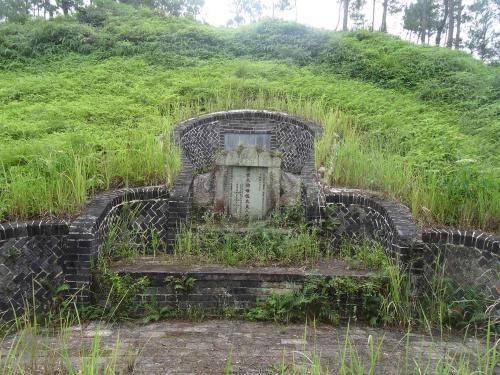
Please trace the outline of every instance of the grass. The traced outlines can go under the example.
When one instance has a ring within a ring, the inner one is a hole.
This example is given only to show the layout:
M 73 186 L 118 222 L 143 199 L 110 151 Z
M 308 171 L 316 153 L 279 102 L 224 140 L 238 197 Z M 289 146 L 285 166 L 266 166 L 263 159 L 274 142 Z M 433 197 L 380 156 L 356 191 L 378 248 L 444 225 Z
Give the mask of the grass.
M 425 348 L 417 348 L 415 343 L 410 344 L 410 331 L 399 343 L 405 343 L 404 347 L 392 348 L 390 363 L 382 361 L 382 353 L 388 350 L 385 337 L 364 336 L 365 344 L 361 342 L 359 334 L 353 335 L 348 324 L 343 341 L 339 346 L 338 361 L 327 361 L 322 358 L 322 354 L 316 343 L 315 332 L 315 325 L 313 324 L 313 333 L 308 335 L 307 324 L 304 334 L 304 343 L 302 349 L 291 353 L 284 351 L 282 360 L 275 368 L 277 374 L 328 374 L 333 372 L 341 374 L 367 374 L 371 375 L 388 371 L 395 374 L 465 374 L 486 374 L 491 375 L 495 373 L 498 363 L 498 342 L 494 342 L 494 336 L 488 334 L 485 340 L 485 346 L 476 345 L 474 349 L 467 353 L 453 353 L 449 352 L 436 355 L 433 351 L 439 342 L 434 341 Z M 421 349 L 421 354 L 416 354 L 417 350 Z
M 180 167 L 178 151 L 169 138 L 172 126 L 180 120 L 210 111 L 244 107 L 281 110 L 311 118 L 325 126 L 325 137 L 316 144 L 316 167 L 325 166 L 328 183 L 377 190 L 407 204 L 422 224 L 463 226 L 498 232 L 500 212 L 498 138 L 498 67 L 486 66 L 463 53 L 437 48 L 414 46 L 392 37 L 376 33 L 328 33 L 289 23 L 269 21 L 235 30 L 218 29 L 183 19 L 158 17 L 143 10 L 109 5 L 101 10 L 105 24 L 96 27 L 86 17 L 29 22 L 25 25 L 8 24 L 0 26 L 0 180 L 0 220 L 75 215 L 89 197 L 103 190 L 123 186 L 172 183 Z
M 494 375 L 498 365 L 498 342 L 490 328 L 483 339 L 475 339 L 474 345 L 467 345 L 467 349 L 453 348 L 442 351 L 445 344 L 440 338 L 424 337 L 425 341 L 420 344 L 415 339 L 413 334 L 409 331 L 395 344 L 383 335 L 378 337 L 376 331 L 368 332 L 362 327 L 348 325 L 338 329 L 338 353 L 323 353 L 319 338 L 316 335 L 316 321 L 311 321 L 304 326 L 303 345 L 292 352 L 283 348 L 282 360 L 270 369 L 273 373 L 286 374 L 327 374 L 333 371 L 342 374 L 378 374 L 389 366 L 392 374 L 477 374 Z M 47 326 L 29 314 L 21 316 L 16 319 L 17 332 L 13 335 L 5 335 L 1 338 L 0 343 L 3 349 L 0 355 L 0 374 L 30 374 L 36 371 L 48 374 L 61 373 L 79 375 L 133 373 L 136 369 L 138 361 L 144 354 L 151 338 L 146 337 L 132 350 L 129 343 L 128 349 L 119 334 L 111 340 L 103 340 L 102 334 L 111 327 L 103 322 L 95 322 L 91 328 L 85 328 L 78 316 L 78 309 L 75 314 L 64 315 L 57 326 Z M 230 352 L 223 368 L 223 373 L 231 373 L 239 357 Z M 388 358 L 381 355 L 388 352 L 396 356 Z M 338 360 L 331 361 L 332 356 Z M 464 341 L 471 342 L 467 337 Z M 128 329 L 134 329 L 129 324 Z M 454 341 L 460 340 L 455 336 Z
M 247 229 L 240 229 L 230 226 L 226 228 L 214 225 L 213 219 L 209 219 L 202 224 L 193 223 L 182 226 L 177 236 L 174 252 L 175 262 L 224 264 L 230 266 L 241 265 L 264 266 L 298 266 L 309 265 L 331 257 L 331 250 L 328 242 L 321 238 L 319 232 L 321 228 L 304 224 L 297 224 L 293 229 L 271 228 L 269 222 L 263 221 Z
M 62 373 L 73 375 L 112 374 L 123 373 L 124 371 L 133 372 L 140 351 L 128 352 L 127 361 L 122 358 L 122 344 L 119 335 L 111 348 L 106 347 L 101 338 L 100 331 L 100 325 L 96 323 L 95 334 L 89 339 L 82 325 L 77 318 L 78 314 L 71 319 L 69 315 L 60 320 L 60 325 L 49 329 L 28 315 L 21 317 L 16 321 L 17 333 L 13 336 L 6 336 L 1 339 L 5 349 L 0 356 L 0 374 L 4 375 L 17 374 L 29 374 L 37 372 L 48 374 Z M 70 337 L 75 331 L 74 327 L 78 329 L 80 335 L 79 339 L 82 344 L 80 348 L 71 350 Z M 8 339 L 9 346 L 4 345 Z

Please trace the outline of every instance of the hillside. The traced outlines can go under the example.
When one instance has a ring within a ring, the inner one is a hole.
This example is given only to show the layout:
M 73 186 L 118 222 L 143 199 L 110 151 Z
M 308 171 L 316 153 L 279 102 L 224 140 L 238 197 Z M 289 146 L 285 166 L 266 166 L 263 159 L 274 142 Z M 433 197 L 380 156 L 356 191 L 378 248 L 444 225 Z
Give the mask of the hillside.
M 184 118 L 213 110 L 246 107 L 283 110 L 315 119 L 325 125 L 327 137 L 317 145 L 317 165 L 325 165 L 330 183 L 379 190 L 408 204 L 421 223 L 472 227 L 500 233 L 500 68 L 486 65 L 463 53 L 442 48 L 416 46 L 385 34 L 365 32 L 335 33 L 318 30 L 287 22 L 271 20 L 235 29 L 215 28 L 182 18 L 165 18 L 147 11 L 119 5 L 111 7 L 87 10 L 72 17 L 0 25 L 0 215 L 0 221 L 9 219 L 74 215 L 90 195 L 113 187 L 171 182 L 179 168 L 178 152 L 168 139 L 172 125 Z M 332 131 L 341 135 L 338 141 L 331 137 Z

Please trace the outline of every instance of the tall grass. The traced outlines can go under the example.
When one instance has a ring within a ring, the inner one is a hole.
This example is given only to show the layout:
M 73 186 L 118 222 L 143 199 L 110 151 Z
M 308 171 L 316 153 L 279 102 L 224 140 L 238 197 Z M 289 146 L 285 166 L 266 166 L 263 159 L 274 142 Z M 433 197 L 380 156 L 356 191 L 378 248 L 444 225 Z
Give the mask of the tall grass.
M 315 337 L 315 328 L 313 324 L 313 333 L 308 335 L 306 329 L 303 337 L 304 343 L 301 350 L 291 352 L 283 351 L 283 358 L 274 372 L 281 374 L 325 374 L 336 373 L 345 375 L 362 374 L 372 375 L 381 373 L 402 374 L 434 374 L 447 375 L 455 374 L 468 375 L 479 374 L 492 375 L 496 373 L 499 360 L 498 355 L 498 344 L 490 331 L 485 340 L 476 342 L 476 347 L 465 352 L 448 351 L 444 353 L 436 353 L 438 341 L 433 341 L 416 351 L 417 343 L 410 339 L 410 332 L 400 341 L 402 348 L 397 347 L 391 348 L 387 347 L 385 336 L 377 337 L 370 335 L 360 337 L 359 332 L 354 336 L 348 324 L 341 343 L 339 339 L 338 361 L 328 363 L 323 357 Z M 387 362 L 382 361 L 382 353 L 387 353 L 387 350 L 392 350 L 389 354 L 389 358 Z M 367 339 L 364 344 L 361 339 Z
M 95 140 L 93 132 L 55 138 L 59 140 L 59 145 L 41 146 L 41 140 L 30 141 L 31 148 L 24 147 L 22 142 L 8 141 L 9 147 L 0 152 L 0 217 L 4 219 L 26 218 L 35 216 L 74 215 L 89 197 L 102 190 L 123 186 L 158 184 L 172 184 L 180 168 L 179 151 L 170 138 L 171 128 L 179 121 L 207 112 L 239 108 L 273 109 L 311 118 L 324 126 L 324 136 L 317 142 L 314 155 L 316 167 L 325 166 L 328 184 L 376 190 L 407 204 L 418 219 L 425 224 L 442 223 L 496 230 L 500 224 L 500 196 L 495 169 L 485 170 L 466 164 L 445 164 L 438 160 L 435 166 L 420 165 L 416 157 L 407 158 L 405 146 L 397 144 L 397 137 L 390 138 L 370 129 L 354 115 L 333 106 L 329 98 L 284 91 L 270 84 L 260 88 L 247 84 L 247 79 L 238 80 L 230 79 L 216 84 L 222 84 L 217 91 L 206 91 L 203 87 L 200 94 L 191 94 L 186 98 L 177 96 L 161 102 L 135 127 L 129 124 L 114 135 L 114 130 L 94 128 L 98 135 Z M 197 89 L 189 86 L 185 90 L 192 91 Z M 121 121 L 115 118 L 106 121 Z M 265 74 L 258 70 L 256 74 Z
M 293 229 L 284 230 L 280 228 L 272 228 L 270 223 L 264 222 L 257 226 L 248 228 L 245 232 L 240 232 L 234 227 L 212 226 L 213 222 L 209 221 L 201 225 L 197 223 L 182 226 L 178 232 L 174 252 L 174 262 L 223 264 L 232 266 L 239 265 L 266 266 L 289 265 L 298 266 L 309 265 L 322 259 L 327 259 L 331 257 L 331 249 L 328 243 L 321 238 L 317 227 L 307 227 L 303 224 L 297 223 Z
M 99 374 L 108 375 L 122 373 L 127 366 L 121 357 L 121 351 L 122 344 L 118 335 L 115 343 L 111 348 L 105 347 L 101 339 L 99 324 L 96 328 L 96 333 L 87 345 L 83 344 L 88 340 L 84 334 L 84 328 L 80 325 L 72 325 L 77 322 L 67 319 L 62 320 L 60 326 L 54 331 L 48 330 L 37 322 L 24 317 L 22 322 L 16 323 L 20 328 L 16 334 L 2 339 L 5 346 L 5 340 L 9 340 L 9 349 L 0 356 L 0 375 L 43 373 L 47 374 L 62 373 L 70 375 L 95 375 Z M 74 335 L 76 327 L 82 335 L 79 339 L 82 344 L 77 353 L 71 351 L 70 335 Z

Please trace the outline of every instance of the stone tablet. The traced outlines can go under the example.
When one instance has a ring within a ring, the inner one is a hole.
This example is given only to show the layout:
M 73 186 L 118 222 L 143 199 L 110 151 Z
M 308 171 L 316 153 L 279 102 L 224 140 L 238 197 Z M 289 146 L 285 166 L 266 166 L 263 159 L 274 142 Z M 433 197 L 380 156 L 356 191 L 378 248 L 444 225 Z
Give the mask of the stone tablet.
M 225 213 L 238 220 L 247 222 L 264 218 L 268 212 L 278 206 L 280 193 L 280 173 L 281 159 L 268 151 L 263 151 L 258 147 L 251 145 L 240 145 L 235 149 L 222 152 L 216 159 L 216 187 L 214 207 L 216 211 Z

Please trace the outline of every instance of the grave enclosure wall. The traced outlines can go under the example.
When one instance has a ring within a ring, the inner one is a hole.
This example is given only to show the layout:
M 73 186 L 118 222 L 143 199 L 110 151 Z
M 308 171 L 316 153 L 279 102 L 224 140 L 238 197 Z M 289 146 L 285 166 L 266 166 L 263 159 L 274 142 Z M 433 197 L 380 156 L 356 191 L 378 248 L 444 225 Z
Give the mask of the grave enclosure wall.
M 134 213 L 126 223 L 127 228 L 119 227 L 137 234 L 135 241 L 140 242 L 150 242 L 153 235 L 160 244 L 166 243 L 166 222 L 165 218 L 168 213 L 168 204 L 169 190 L 163 186 L 122 189 L 102 194 L 94 198 L 71 224 L 61 221 L 50 222 L 36 221 L 27 223 L 13 222 L 0 224 L 0 315 L 9 318 L 22 313 L 26 304 L 34 304 L 41 310 L 48 308 L 61 285 L 66 284 L 65 295 L 83 303 L 89 302 L 89 288 L 92 276 L 92 267 L 104 245 L 109 229 L 121 219 L 124 213 Z
M 284 170 L 302 175 L 309 219 L 314 220 L 326 213 L 334 215 L 340 223 L 329 236 L 336 246 L 345 238 L 367 236 L 379 240 L 392 257 L 398 257 L 407 264 L 416 278 L 425 276 L 437 261 L 444 263 L 446 274 L 462 286 L 476 285 L 486 288 L 491 298 L 498 301 L 500 295 L 499 274 L 499 237 L 479 232 L 436 229 L 419 231 L 406 207 L 373 193 L 359 190 L 320 188 L 317 182 L 312 155 L 314 140 L 321 132 L 319 126 L 306 120 L 280 113 L 242 110 L 209 114 L 185 121 L 175 128 L 174 137 L 181 147 L 183 167 L 171 189 L 163 186 L 123 189 L 102 194 L 94 198 L 71 224 L 62 221 L 48 222 L 39 221 L 27 223 L 16 222 L 0 224 L 0 312 L 22 311 L 25 301 L 35 296 L 37 305 L 47 307 L 58 286 L 66 282 L 81 303 L 89 302 L 88 288 L 91 282 L 91 268 L 103 246 L 109 229 L 127 212 L 134 212 L 129 227 L 141 234 L 137 241 L 150 241 L 153 231 L 166 250 L 174 244 L 177 224 L 188 217 L 191 205 L 192 183 L 195 173 L 210 167 L 217 152 L 223 145 L 225 132 L 248 134 L 269 132 L 271 149 L 281 152 Z M 335 211 L 326 210 L 326 206 L 335 206 Z
M 422 232 L 418 229 L 408 208 L 399 203 L 382 197 L 377 193 L 353 189 L 325 189 L 325 206 L 335 206 L 332 215 L 339 220 L 339 226 L 329 234 L 334 245 L 340 244 L 344 238 L 371 238 L 380 242 L 392 259 L 399 259 L 408 269 L 414 281 L 417 294 L 425 279 L 429 280 L 438 266 L 445 277 L 449 278 L 464 296 L 471 287 L 484 292 L 491 304 L 493 316 L 500 316 L 500 237 L 480 231 L 449 229 L 427 229 Z
M 304 200 L 310 217 L 314 219 L 318 214 L 318 199 L 319 191 L 314 168 L 314 140 L 322 134 L 322 127 L 306 119 L 282 113 L 260 110 L 233 110 L 207 114 L 184 121 L 174 128 L 174 138 L 181 150 L 182 169 L 171 192 L 171 207 L 169 222 L 168 247 L 173 248 L 179 223 L 188 217 L 192 204 L 192 184 L 195 174 L 214 168 L 217 153 L 224 150 L 225 134 L 268 134 L 270 150 L 281 155 L 283 171 L 300 175 L 302 179 Z

